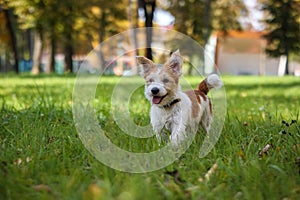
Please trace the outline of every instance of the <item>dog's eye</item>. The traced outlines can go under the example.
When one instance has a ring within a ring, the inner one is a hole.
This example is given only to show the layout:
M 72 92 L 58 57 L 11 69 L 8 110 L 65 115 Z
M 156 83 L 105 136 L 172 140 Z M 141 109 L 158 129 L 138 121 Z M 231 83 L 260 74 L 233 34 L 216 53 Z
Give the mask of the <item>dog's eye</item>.
M 147 81 L 151 83 L 154 82 L 154 78 L 153 80 L 152 78 Z
M 169 79 L 165 79 L 167 78 L 163 79 L 163 83 L 168 83 L 169 81 Z

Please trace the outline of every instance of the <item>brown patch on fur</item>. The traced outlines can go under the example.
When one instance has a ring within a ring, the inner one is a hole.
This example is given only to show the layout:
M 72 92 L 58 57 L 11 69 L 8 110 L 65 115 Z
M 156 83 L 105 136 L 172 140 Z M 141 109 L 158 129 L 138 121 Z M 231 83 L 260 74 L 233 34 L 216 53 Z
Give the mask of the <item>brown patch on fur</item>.
M 208 94 L 209 90 L 208 86 L 207 85 L 207 79 L 204 79 L 198 86 L 198 90 L 202 92 L 206 95 Z
M 185 92 L 188 96 L 190 99 L 192 103 L 192 117 L 195 118 L 197 117 L 199 112 L 200 112 L 199 104 L 201 104 L 201 101 L 200 96 L 202 97 L 204 101 L 209 100 L 207 97 L 202 91 L 196 90 L 188 90 L 190 91 L 185 91 Z M 210 110 L 212 114 L 211 102 L 209 101 L 210 109 Z
M 209 102 L 209 107 L 210 113 L 212 116 L 212 105 L 210 99 L 206 96 L 211 88 L 209 88 L 209 86 L 207 84 L 207 79 L 204 79 L 198 86 L 199 94 L 204 100 L 204 101 L 208 100 Z
M 188 96 L 190 99 L 192 103 L 192 117 L 195 118 L 196 118 L 198 114 L 200 111 L 199 105 L 201 102 L 200 98 L 196 93 L 200 91 L 194 90 L 188 90 L 190 91 L 185 91 L 185 92 Z
M 199 96 L 201 96 L 204 100 L 205 102 L 207 99 L 207 98 L 206 94 L 201 91 L 196 90 L 196 94 Z

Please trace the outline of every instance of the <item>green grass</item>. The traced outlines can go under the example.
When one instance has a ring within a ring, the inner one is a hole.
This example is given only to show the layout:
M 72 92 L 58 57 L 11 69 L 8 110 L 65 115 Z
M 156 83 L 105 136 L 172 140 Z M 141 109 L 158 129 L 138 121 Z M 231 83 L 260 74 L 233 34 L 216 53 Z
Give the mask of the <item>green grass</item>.
M 75 76 L 54 76 L 34 77 L 28 76 L 0 75 L 0 199 L 157 199 L 300 199 L 300 189 L 300 79 L 296 77 L 251 77 L 245 76 L 239 77 L 227 76 L 223 77 L 227 98 L 227 115 L 222 134 L 216 146 L 205 158 L 199 159 L 199 148 L 203 139 L 203 135 L 197 136 L 195 141 L 183 156 L 171 165 L 163 169 L 153 172 L 141 174 L 131 174 L 117 171 L 106 166 L 98 161 L 87 151 L 79 138 L 74 125 L 72 113 L 72 93 Z M 115 143 L 135 151 L 142 151 L 148 144 L 155 144 L 155 139 L 133 139 L 129 136 L 123 135 L 114 122 L 110 112 L 110 95 L 118 79 L 114 77 L 103 77 L 97 91 L 97 100 L 95 100 L 95 107 L 99 122 L 110 139 Z M 149 103 L 143 98 L 143 87 L 134 93 L 130 103 L 131 116 L 136 123 L 144 125 L 149 124 Z M 212 174 L 208 181 L 200 181 L 215 163 L 219 166 Z M 199 77 L 187 77 L 194 87 L 199 81 Z M 270 147 L 266 154 L 261 151 L 268 143 Z

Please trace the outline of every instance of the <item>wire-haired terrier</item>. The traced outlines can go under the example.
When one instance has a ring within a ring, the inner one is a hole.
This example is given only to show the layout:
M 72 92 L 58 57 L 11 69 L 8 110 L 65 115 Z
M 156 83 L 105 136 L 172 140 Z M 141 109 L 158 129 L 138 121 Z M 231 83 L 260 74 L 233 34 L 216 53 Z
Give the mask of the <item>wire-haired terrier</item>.
M 218 75 L 214 74 L 210 75 L 199 84 L 197 89 L 182 92 L 179 84 L 179 80 L 182 74 L 182 69 L 183 59 L 178 49 L 176 52 L 172 53 L 168 61 L 162 66 L 157 65 L 152 61 L 142 56 L 137 56 L 137 62 L 143 66 L 142 74 L 146 82 L 145 89 L 145 96 L 151 103 L 151 112 L 150 110 L 151 123 L 157 139 L 160 144 L 163 138 L 166 139 L 164 129 L 170 130 L 171 134 L 169 138 L 173 145 L 178 146 L 184 139 L 189 131 L 197 131 L 199 123 L 200 123 L 208 134 L 212 120 L 212 103 L 207 95 L 210 90 L 214 88 L 219 88 L 223 85 Z

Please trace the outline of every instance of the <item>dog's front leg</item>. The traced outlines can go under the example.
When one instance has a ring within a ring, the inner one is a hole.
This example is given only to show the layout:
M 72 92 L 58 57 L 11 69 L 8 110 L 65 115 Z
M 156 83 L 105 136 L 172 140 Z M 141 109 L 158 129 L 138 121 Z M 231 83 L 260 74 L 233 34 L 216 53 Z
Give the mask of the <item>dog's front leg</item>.
M 151 122 L 153 129 L 155 133 L 155 135 L 159 145 L 161 145 L 163 141 L 165 141 L 167 137 L 165 133 L 164 134 L 164 129 L 163 129 L 165 124 L 161 121 L 159 120 L 151 119 Z
M 163 131 L 165 130 L 163 129 L 159 130 L 153 130 L 155 131 L 155 135 L 158 142 L 159 146 L 164 142 L 167 142 L 168 138 L 167 134 Z
M 166 117 L 165 112 L 162 112 L 160 108 L 159 108 L 152 106 L 150 115 L 151 117 L 151 124 L 155 133 L 155 135 L 159 145 L 163 144 L 162 143 L 162 142 L 166 142 L 168 139 L 168 137 L 164 131 L 164 128 L 166 124 Z
M 176 125 L 172 127 L 172 131 L 170 136 L 170 140 L 172 144 L 176 147 L 178 147 L 183 144 L 182 143 L 184 140 L 186 136 L 185 133 L 185 126 L 183 125 Z

